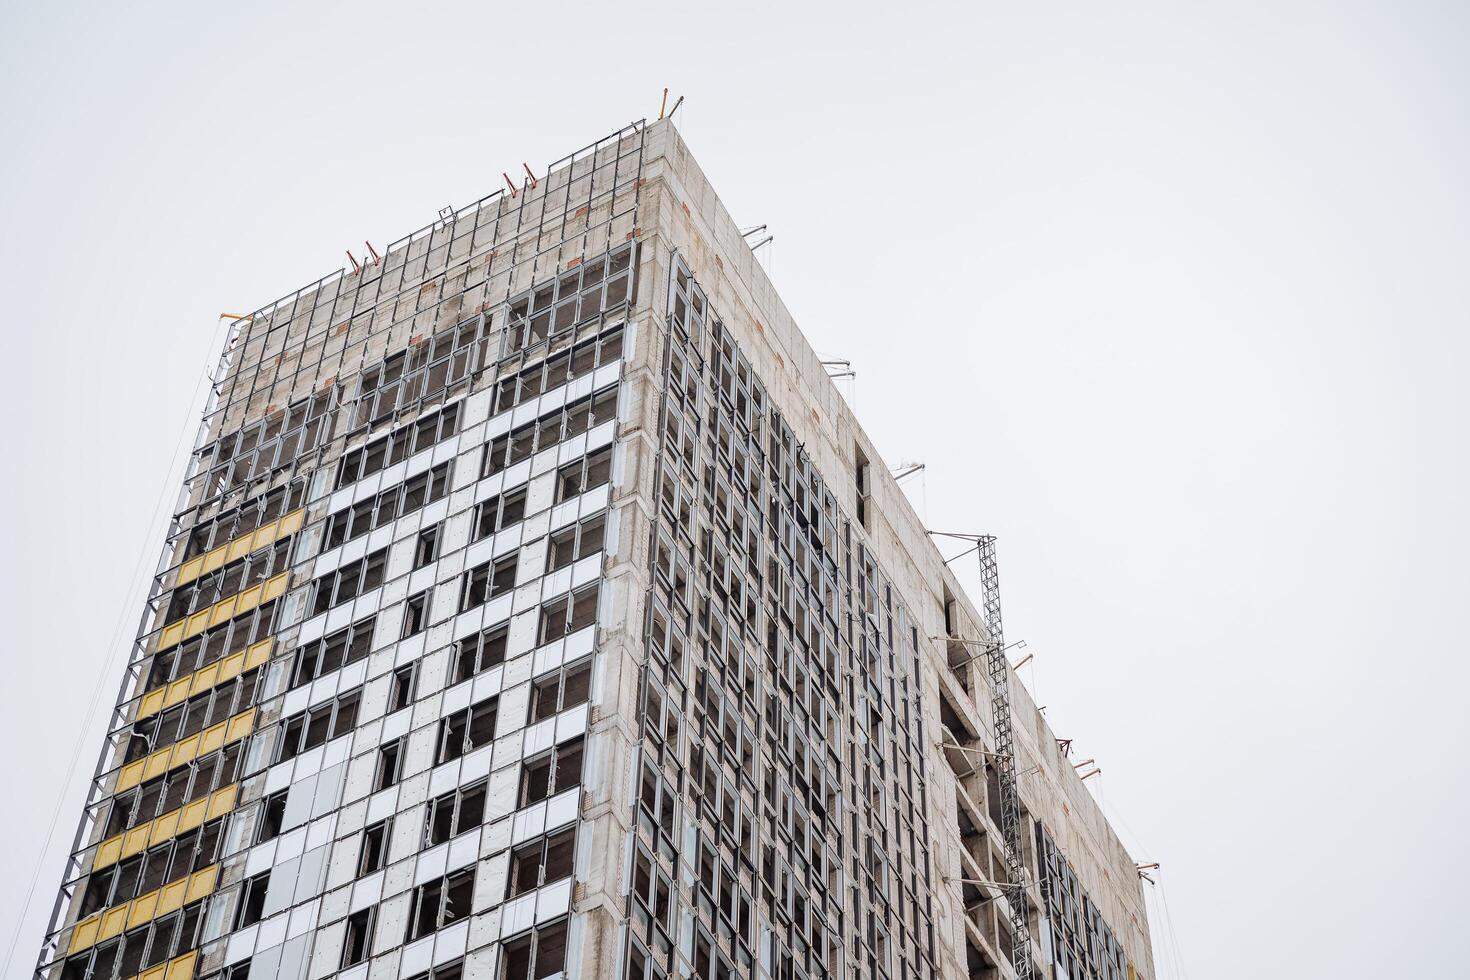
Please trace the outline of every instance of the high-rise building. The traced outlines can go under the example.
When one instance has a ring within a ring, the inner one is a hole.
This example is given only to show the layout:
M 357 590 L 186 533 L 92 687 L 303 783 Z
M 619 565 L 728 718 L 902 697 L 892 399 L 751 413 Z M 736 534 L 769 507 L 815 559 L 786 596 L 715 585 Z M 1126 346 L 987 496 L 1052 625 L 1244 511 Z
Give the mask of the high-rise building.
M 234 323 L 37 966 L 47 980 L 584 978 L 1151 978 L 1153 971 L 1138 872 L 1005 659 L 992 539 L 971 539 L 985 594 L 972 606 L 670 123 L 634 124 L 469 207 Z

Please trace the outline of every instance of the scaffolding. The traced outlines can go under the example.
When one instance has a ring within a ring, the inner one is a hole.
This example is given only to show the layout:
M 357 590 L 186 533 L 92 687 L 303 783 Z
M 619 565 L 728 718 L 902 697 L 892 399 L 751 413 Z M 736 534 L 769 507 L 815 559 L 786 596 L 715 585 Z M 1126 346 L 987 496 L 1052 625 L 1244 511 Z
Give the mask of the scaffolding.
M 982 606 L 989 642 L 984 651 L 991 692 L 995 738 L 995 761 L 1000 793 L 1000 806 L 1008 876 L 1014 892 L 1009 903 L 1013 934 L 1012 961 L 1017 980 L 1030 980 L 1033 974 L 1030 950 L 1030 933 L 1026 906 L 1024 869 L 1009 687 L 1009 666 L 1005 652 L 994 535 L 978 536 L 977 545 L 983 593 Z
M 994 753 L 983 753 L 993 759 L 999 790 L 999 804 L 1008 882 L 985 882 L 1007 892 L 1012 934 L 1012 967 L 1017 980 L 1031 980 L 1034 974 L 1030 948 L 1030 933 L 1025 890 L 1025 871 L 1009 685 L 1010 666 L 1006 654 L 994 536 L 930 531 L 930 535 L 968 541 L 971 546 L 945 562 L 949 564 L 972 553 L 978 557 L 982 591 L 982 614 L 987 635 L 982 642 L 951 636 L 947 640 L 979 645 L 983 652 L 972 659 L 984 660 L 990 689 L 995 742 Z

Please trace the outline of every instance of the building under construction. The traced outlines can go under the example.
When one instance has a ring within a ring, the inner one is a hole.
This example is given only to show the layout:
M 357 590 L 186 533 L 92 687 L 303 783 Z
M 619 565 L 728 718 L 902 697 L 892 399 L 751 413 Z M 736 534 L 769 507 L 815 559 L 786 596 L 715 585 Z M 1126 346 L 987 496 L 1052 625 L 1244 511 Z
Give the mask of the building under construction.
M 532 978 L 1153 978 L 1138 872 L 1006 659 L 993 539 L 966 534 L 947 550 L 979 565 L 983 594 L 969 600 L 669 121 L 633 124 L 384 249 L 233 323 L 35 972 L 48 979 L 525 980 Z

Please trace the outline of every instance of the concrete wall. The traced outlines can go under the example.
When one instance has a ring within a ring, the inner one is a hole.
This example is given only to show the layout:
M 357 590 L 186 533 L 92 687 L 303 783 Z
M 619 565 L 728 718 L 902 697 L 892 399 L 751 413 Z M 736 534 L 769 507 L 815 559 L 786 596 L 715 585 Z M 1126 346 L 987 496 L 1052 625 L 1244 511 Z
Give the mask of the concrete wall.
M 944 634 L 943 599 L 946 587 L 960 606 L 959 636 L 982 637 L 981 618 L 934 546 L 923 525 L 806 340 L 677 131 L 667 123 L 651 126 L 646 198 L 639 224 L 656 230 L 660 255 L 670 248 L 679 250 L 753 363 L 771 395 L 831 488 L 852 509 L 856 500 L 855 446 L 871 461 L 870 495 L 873 513 L 868 538 L 882 565 L 929 637 Z M 1146 915 L 1134 863 L 1067 759 L 1061 757 L 1055 737 L 1014 672 L 1010 678 L 1018 772 L 1040 769 L 1019 779 L 1022 805 L 1051 831 L 1131 959 L 1145 976 L 1154 975 Z M 978 670 L 969 686 L 980 697 L 965 694 L 955 683 L 940 643 L 922 643 L 931 670 L 926 680 L 929 730 L 938 732 L 940 687 L 965 702 L 989 745 L 991 726 L 988 690 Z M 959 844 L 953 828 L 953 779 L 936 779 L 933 826 L 938 828 L 940 866 L 960 874 Z M 936 883 L 936 892 L 949 907 L 953 975 L 964 976 L 961 911 L 954 887 Z M 936 747 L 930 771 L 943 777 L 952 771 Z M 648 298 L 662 304 L 662 293 Z

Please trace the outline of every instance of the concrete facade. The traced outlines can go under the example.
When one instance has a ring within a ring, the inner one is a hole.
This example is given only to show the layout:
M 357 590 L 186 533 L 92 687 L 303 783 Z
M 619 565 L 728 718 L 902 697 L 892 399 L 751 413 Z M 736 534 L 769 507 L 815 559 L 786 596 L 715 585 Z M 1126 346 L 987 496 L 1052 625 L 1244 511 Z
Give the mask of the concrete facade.
M 1136 869 L 1016 678 L 1010 679 L 1025 877 L 1009 884 L 988 758 L 996 733 L 985 673 L 964 651 L 989 635 L 671 124 L 634 124 L 550 167 L 543 178 L 485 200 L 236 324 L 215 377 L 219 378 L 36 972 L 46 978 L 283 976 L 292 980 L 484 977 L 1012 977 L 1011 909 L 1025 907 L 1032 976 L 1153 977 L 1147 925 Z

